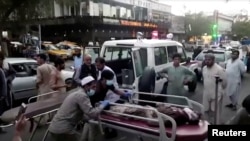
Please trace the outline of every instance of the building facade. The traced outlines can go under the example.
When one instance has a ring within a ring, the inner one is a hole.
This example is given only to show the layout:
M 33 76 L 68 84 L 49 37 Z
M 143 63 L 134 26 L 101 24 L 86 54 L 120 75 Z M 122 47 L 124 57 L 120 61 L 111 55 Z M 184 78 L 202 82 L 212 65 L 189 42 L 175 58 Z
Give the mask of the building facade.
M 232 29 L 232 25 L 233 25 L 234 18 L 226 15 L 224 15 L 220 13 L 218 15 L 218 30 L 219 34 L 226 34 L 231 33 Z
M 171 6 L 166 5 L 155 2 L 157 1 L 143 0 L 86 0 L 75 5 L 68 6 L 61 4 L 59 4 L 54 1 L 52 5 L 52 12 L 48 15 L 42 17 L 39 21 L 35 21 L 35 25 L 40 24 L 41 26 L 42 40 L 69 40 L 78 42 L 99 41 L 101 42 L 113 38 L 120 39 L 135 38 L 137 31 L 144 32 L 145 37 L 151 38 L 151 32 L 156 30 L 162 34 L 166 34 L 171 26 Z
M 184 39 L 185 39 L 185 17 L 183 16 L 172 16 L 172 22 L 171 26 L 172 25 L 170 29 L 169 30 L 170 33 L 173 33 L 174 37 L 173 36 L 174 40 L 181 41 Z

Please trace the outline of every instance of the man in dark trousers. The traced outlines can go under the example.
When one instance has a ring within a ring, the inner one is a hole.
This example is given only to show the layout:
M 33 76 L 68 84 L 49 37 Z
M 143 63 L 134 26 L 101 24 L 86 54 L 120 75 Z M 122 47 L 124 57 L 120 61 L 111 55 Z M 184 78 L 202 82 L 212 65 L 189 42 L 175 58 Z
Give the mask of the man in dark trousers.
M 202 48 L 203 47 L 199 46 L 195 49 L 194 48 L 194 52 L 192 57 L 193 57 L 194 60 L 199 54 L 202 50 Z
M 4 60 L 4 56 L 1 52 L 0 55 L 0 114 L 1 116 L 6 109 L 7 105 L 7 82 L 4 71 L 2 65 L 3 67 Z M 4 132 L 3 131 L 2 127 L 1 129 L 0 127 L 0 133 Z
M 11 100 L 12 100 L 11 97 L 12 82 L 15 78 L 16 74 L 16 72 L 12 66 L 5 60 L 5 58 L 4 54 L 0 52 L 0 68 L 2 68 L 3 72 L 4 72 L 7 85 L 7 91 L 6 95 L 7 101 L 7 105 L 5 106 L 7 106 L 5 110 L 10 109 L 8 108 L 12 108 L 13 104 Z

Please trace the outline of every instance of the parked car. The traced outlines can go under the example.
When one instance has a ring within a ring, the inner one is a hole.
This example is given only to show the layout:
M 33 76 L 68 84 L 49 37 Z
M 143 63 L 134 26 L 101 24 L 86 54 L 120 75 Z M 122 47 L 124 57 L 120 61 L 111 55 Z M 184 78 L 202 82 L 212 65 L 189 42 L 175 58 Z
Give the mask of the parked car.
M 166 93 L 167 80 L 156 76 L 156 73 L 160 71 L 170 65 L 172 65 L 172 58 L 173 54 L 178 53 L 182 54 L 182 64 L 184 65 L 187 59 L 185 51 L 181 43 L 175 41 L 167 40 L 150 40 L 144 39 L 138 40 L 121 40 L 105 41 L 101 49 L 100 56 L 105 58 L 106 62 L 106 65 L 112 68 L 116 74 L 117 78 L 118 84 L 122 87 L 133 89 L 136 91 L 150 92 L 161 93 Z M 192 78 L 194 79 L 188 83 L 188 87 L 190 91 L 195 91 L 196 87 L 196 78 Z M 191 65 L 189 67 L 193 72 L 197 66 L 195 63 Z
M 229 45 L 232 47 L 237 48 L 241 48 L 241 43 L 238 41 L 230 41 Z
M 36 70 L 38 66 L 37 62 L 36 61 L 32 59 L 22 58 L 6 58 L 6 60 L 13 68 L 16 72 L 16 77 L 13 81 L 12 86 L 13 84 L 12 91 L 12 97 L 13 101 L 17 100 L 26 99 L 33 96 L 37 95 L 36 80 Z M 67 84 L 72 82 L 73 72 L 69 71 L 62 71 L 63 77 L 65 81 Z
M 68 59 L 70 55 L 68 55 L 67 51 L 63 50 L 61 50 L 55 46 L 55 45 L 51 43 L 46 42 L 41 45 L 41 49 L 46 52 L 47 52 L 47 53 L 49 57 L 50 61 L 54 61 L 57 57 L 60 57 L 66 60 L 67 59 Z

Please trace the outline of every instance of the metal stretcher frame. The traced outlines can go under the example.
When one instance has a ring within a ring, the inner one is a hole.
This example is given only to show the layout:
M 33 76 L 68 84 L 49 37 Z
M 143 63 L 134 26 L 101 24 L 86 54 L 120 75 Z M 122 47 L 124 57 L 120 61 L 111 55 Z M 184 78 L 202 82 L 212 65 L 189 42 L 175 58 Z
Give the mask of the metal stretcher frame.
M 155 108 L 151 108 L 141 107 L 136 107 L 137 108 L 143 108 L 141 109 L 151 110 L 157 114 L 157 120 L 148 118 L 120 113 L 108 111 L 107 110 L 103 111 L 106 113 L 135 118 L 143 120 L 152 121 L 156 121 L 160 124 L 158 130 L 148 129 L 147 128 L 129 124 L 103 118 L 102 119 L 102 115 L 99 115 L 98 121 L 95 121 L 91 120 L 90 123 L 98 124 L 102 133 L 103 133 L 102 128 L 103 125 L 109 127 L 131 133 L 146 137 L 150 137 L 152 138 L 159 139 L 159 141 L 173 141 L 176 139 L 176 135 L 177 125 L 174 119 L 173 118 L 166 115 L 158 112 Z M 180 105 L 176 104 L 168 103 L 167 104 L 180 107 L 186 107 L 193 108 L 192 104 L 200 108 L 200 112 L 204 115 L 204 106 L 199 103 L 189 99 L 186 97 L 170 95 L 156 94 L 152 93 L 138 92 L 133 93 L 135 94 L 153 95 L 155 96 L 170 97 L 179 98 L 187 100 L 188 104 L 189 105 Z M 166 129 L 163 118 L 164 119 L 170 121 L 172 125 L 171 134 L 171 138 L 167 137 L 166 133 Z M 163 102 L 160 102 L 150 101 L 135 99 L 133 98 L 129 100 L 131 104 L 132 103 L 140 102 L 155 103 L 159 104 Z M 135 108 L 135 107 L 135 105 L 128 105 L 113 103 L 109 103 L 112 105 L 122 106 L 131 107 Z M 151 132 L 158 133 L 158 135 L 148 133 L 143 131 L 149 131 Z M 142 131 L 136 129 L 142 129 L 144 130 Z M 134 129 L 126 128 L 130 127 Z
M 48 115 L 49 114 L 57 111 L 59 109 L 54 109 L 50 111 L 49 111 L 36 115 L 31 118 L 28 118 L 27 121 L 31 121 L 35 118 L 39 118 L 37 124 L 39 124 L 41 122 L 42 118 L 44 115 Z M 31 97 L 28 99 L 28 104 L 30 104 L 31 100 L 36 98 L 50 95 L 57 93 L 58 93 L 58 91 L 54 91 L 52 92 L 46 93 Z M 32 140 L 37 130 L 37 126 L 36 125 L 34 129 L 33 129 L 29 139 L 29 141 L 33 141 Z M 6 128 L 10 127 L 14 125 L 15 121 L 12 122 L 6 125 L 1 125 L 0 127 L 2 128 Z
M 167 98 L 172 98 L 183 99 L 187 101 L 188 105 L 183 105 L 171 103 L 167 103 L 161 102 L 151 101 L 136 99 L 133 97 L 132 98 L 130 101 L 130 104 L 132 100 L 132 103 L 143 102 L 158 104 L 166 104 L 179 107 L 185 108 L 185 107 L 193 109 L 193 106 L 197 106 L 199 109 L 202 115 L 206 114 L 205 113 L 205 110 L 202 104 L 199 103 L 188 98 L 184 96 L 169 95 L 152 93 L 140 92 L 134 92 L 134 94 L 148 95 L 153 96 L 159 96 Z
M 89 120 L 90 123 L 98 124 L 100 128 L 102 135 L 103 133 L 102 129 L 102 125 L 108 126 L 116 129 L 121 130 L 135 134 L 137 134 L 153 138 L 160 138 L 160 140 L 158 141 L 174 141 L 175 139 L 175 132 L 177 127 L 176 123 L 174 119 L 166 115 L 159 113 L 155 108 L 141 107 L 138 106 L 137 108 L 139 109 L 150 110 L 156 113 L 157 117 L 157 119 L 154 119 L 148 118 L 132 115 L 125 114 L 114 112 L 109 111 L 105 110 L 103 112 L 111 114 L 115 114 L 117 115 L 129 117 L 147 121 L 159 122 L 159 128 L 158 130 L 150 129 L 146 129 L 142 127 L 134 125 L 124 123 L 113 121 L 108 120 L 101 117 L 101 115 L 99 115 L 98 121 Z M 172 125 L 172 133 L 170 138 L 166 136 L 164 121 L 163 119 L 170 121 Z M 124 125 L 133 128 L 142 129 L 150 132 L 159 133 L 159 135 L 151 135 L 138 130 L 128 129 L 124 127 L 118 126 L 120 125 Z M 110 103 L 110 105 L 124 106 L 128 107 L 135 108 L 135 106 L 136 105 L 127 105 L 114 103 Z M 111 124 L 108 122 L 117 123 L 117 125 Z
M 32 140 L 37 130 L 38 126 L 39 125 L 43 117 L 43 116 L 47 115 L 51 115 L 50 114 L 58 111 L 58 109 L 55 109 L 44 113 L 42 113 L 33 117 L 32 118 L 32 119 L 37 118 L 39 118 L 37 122 L 36 121 L 37 125 L 37 126 L 33 127 L 35 128 L 33 129 L 29 139 L 29 141 L 33 141 Z M 28 99 L 28 104 L 32 101 L 30 100 L 36 99 L 40 97 L 42 97 L 50 95 L 57 93 L 60 93 L 57 91 L 54 91 L 46 93 L 31 97 Z

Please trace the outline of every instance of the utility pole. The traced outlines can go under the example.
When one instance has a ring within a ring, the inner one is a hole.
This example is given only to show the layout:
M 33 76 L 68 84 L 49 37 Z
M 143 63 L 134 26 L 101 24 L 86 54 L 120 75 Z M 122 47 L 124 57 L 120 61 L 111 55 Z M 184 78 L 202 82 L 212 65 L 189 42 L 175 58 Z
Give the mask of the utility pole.
M 212 29 L 213 27 L 213 35 L 212 35 L 214 38 L 215 39 L 215 43 L 219 42 L 218 41 L 218 17 L 219 13 L 218 10 L 215 10 L 214 13 L 214 23 Z

